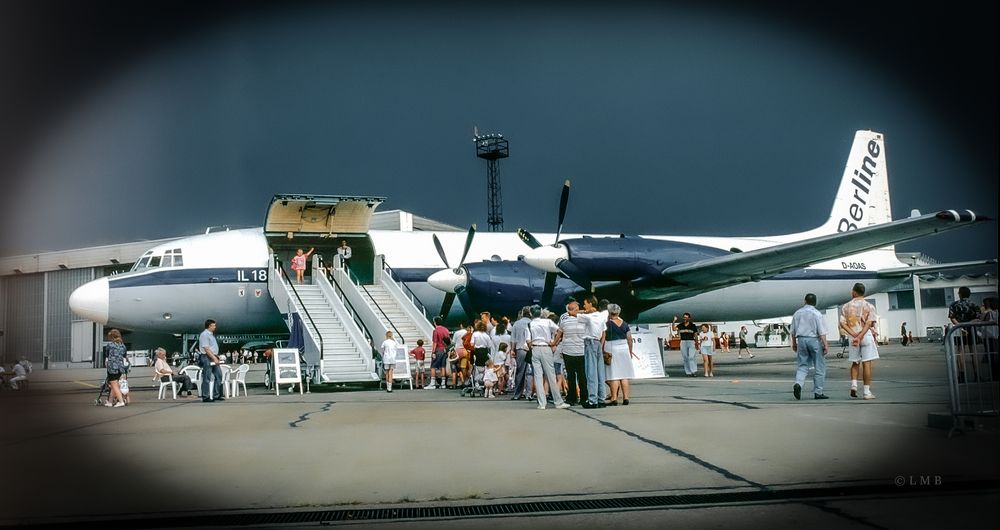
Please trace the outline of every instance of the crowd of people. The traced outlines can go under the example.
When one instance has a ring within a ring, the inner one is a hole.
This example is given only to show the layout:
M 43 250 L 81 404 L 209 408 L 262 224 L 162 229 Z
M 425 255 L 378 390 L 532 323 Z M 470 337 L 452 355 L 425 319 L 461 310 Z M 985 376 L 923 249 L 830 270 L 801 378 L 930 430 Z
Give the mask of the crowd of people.
M 551 404 L 556 408 L 628 406 L 631 399 L 630 380 L 635 377 L 632 360 L 638 358 L 634 351 L 630 326 L 622 319 L 620 306 L 590 295 L 581 302 L 570 297 L 561 315 L 535 305 L 522 308 L 515 320 L 483 311 L 475 321 L 461 324 L 454 334 L 444 327 L 442 317 L 435 317 L 429 356 L 422 339 L 408 352 L 415 361 L 414 381 L 416 389 L 458 389 L 492 398 L 509 395 L 511 400 L 534 400 L 540 410 Z M 846 339 L 850 371 L 850 398 L 876 399 L 871 387 L 875 360 L 879 358 L 876 336 L 876 316 L 874 307 L 864 299 L 865 286 L 859 282 L 852 287 L 852 299 L 840 308 L 839 334 Z M 797 354 L 794 397 L 799 400 L 807 373 L 813 370 L 814 399 L 828 399 L 824 392 L 826 370 L 824 358 L 829 349 L 825 319 L 816 308 L 816 296 L 810 292 L 804 299 L 805 304 L 793 316 L 790 330 L 792 350 Z M 671 330 L 679 337 L 681 360 L 686 376 L 698 376 L 697 353 L 702 356 L 703 377 L 714 377 L 715 341 L 723 353 L 729 351 L 729 334 L 715 335 L 708 324 L 696 325 L 688 312 L 680 323 L 675 316 Z M 226 361 L 214 337 L 216 322 L 207 319 L 195 361 L 202 367 L 202 385 L 215 391 L 204 394 L 203 401 L 224 401 L 220 387 L 212 381 L 222 381 L 219 365 Z M 126 406 L 128 362 L 120 331 L 112 329 L 108 334 L 109 344 L 105 350 L 109 392 L 108 407 Z M 970 289 L 961 287 L 958 300 L 949 307 L 950 322 L 955 325 L 975 321 L 995 322 L 997 318 L 996 298 L 987 298 L 982 308 L 969 301 Z M 182 394 L 191 395 L 192 381 L 169 366 L 164 348 L 157 348 L 153 379 L 178 382 Z M 392 393 L 398 344 L 389 330 L 380 349 L 387 391 Z M 229 351 L 229 359 L 243 363 L 263 361 L 258 352 L 242 349 Z M 31 366 L 20 362 L 11 368 L 10 386 L 26 378 Z M 996 351 L 996 326 L 983 331 L 988 351 Z M 747 331 L 744 325 L 738 335 L 740 359 L 744 350 L 753 358 L 746 341 Z M 959 370 L 964 372 L 963 359 L 959 356 Z
M 543 411 L 549 404 L 560 409 L 578 406 L 585 408 L 629 405 L 631 397 L 629 380 L 635 377 L 631 358 L 636 358 L 629 325 L 622 319 L 620 306 L 588 295 L 582 302 L 569 298 L 562 314 L 548 311 L 537 305 L 522 308 L 514 319 L 483 312 L 475 321 L 461 324 L 454 334 L 445 328 L 441 317 L 435 318 L 430 348 L 429 378 L 425 372 L 427 352 L 421 339 L 410 352 L 416 364 L 414 382 L 417 389 L 456 389 L 472 393 L 480 392 L 489 399 L 509 395 L 511 400 L 533 400 Z M 381 349 L 387 391 L 392 392 L 397 342 L 388 331 Z

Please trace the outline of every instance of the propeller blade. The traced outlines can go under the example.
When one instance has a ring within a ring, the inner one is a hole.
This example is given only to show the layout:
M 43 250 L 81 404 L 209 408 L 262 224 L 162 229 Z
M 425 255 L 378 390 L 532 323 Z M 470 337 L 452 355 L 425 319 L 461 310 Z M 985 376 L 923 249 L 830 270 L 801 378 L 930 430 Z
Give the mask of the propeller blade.
M 457 267 L 461 267 L 464 263 L 472 244 L 475 235 L 476 229 L 476 225 L 472 224 L 468 232 L 462 257 Z
M 432 236 L 435 247 L 440 257 L 446 268 L 450 269 L 451 268 L 446 257 L 443 247 L 437 235 L 433 234 Z
M 563 225 L 567 208 L 570 188 L 570 181 L 566 180 L 563 187 L 560 200 L 558 224 L 555 241 L 555 243 L 558 243 Z
M 534 249 L 542 246 L 542 244 L 531 234 L 522 228 L 518 228 L 517 234 L 522 241 L 531 248 Z
M 456 296 L 456 293 L 446 293 L 439 314 L 441 317 L 446 319 L 450 311 Z
M 592 283 L 583 271 L 569 260 L 563 260 L 555 265 L 573 281 L 581 287 L 588 291 L 592 291 Z
M 458 293 L 458 297 L 464 311 L 466 315 L 467 322 L 473 322 L 479 315 L 475 313 L 471 309 L 475 306 L 474 305 L 469 294 L 467 290 L 463 290 Z
M 557 273 L 546 273 L 544 286 L 540 304 L 543 308 L 547 308 L 550 306 L 557 278 Z

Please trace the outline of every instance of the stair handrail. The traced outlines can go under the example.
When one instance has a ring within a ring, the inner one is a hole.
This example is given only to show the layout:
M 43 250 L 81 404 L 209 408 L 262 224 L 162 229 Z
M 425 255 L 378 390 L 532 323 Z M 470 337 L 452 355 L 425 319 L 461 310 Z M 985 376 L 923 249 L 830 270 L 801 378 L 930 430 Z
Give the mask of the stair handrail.
M 421 312 L 428 321 L 431 322 L 432 318 L 425 307 L 410 287 L 400 280 L 397 274 L 392 267 L 388 265 L 384 259 L 381 260 L 383 270 L 385 270 L 390 280 L 403 291 L 407 295 L 410 300 Z
M 348 267 L 343 267 L 348 274 L 348 278 L 357 286 L 361 288 L 368 296 L 374 306 L 383 317 L 388 324 L 395 332 L 400 343 L 406 343 L 405 339 L 393 322 L 386 314 L 375 299 L 367 289 L 361 282 L 359 277 Z
M 372 359 L 374 359 L 374 353 L 376 350 L 374 339 L 370 331 L 363 321 L 347 296 L 345 296 L 342 288 L 332 273 L 324 265 L 323 258 L 318 256 L 320 269 L 323 273 L 325 278 L 330 281 L 335 290 L 335 293 L 343 303 L 354 323 L 364 336 L 367 341 L 372 352 Z
M 288 281 L 283 282 L 287 287 L 291 287 L 292 291 L 299 303 L 298 309 L 306 315 L 313 327 L 313 329 L 319 339 L 320 352 L 320 359 L 323 359 L 324 349 L 324 340 L 318 328 L 296 289 L 293 282 L 290 279 L 287 273 L 283 268 L 281 260 L 275 256 L 274 259 L 275 267 L 283 278 Z

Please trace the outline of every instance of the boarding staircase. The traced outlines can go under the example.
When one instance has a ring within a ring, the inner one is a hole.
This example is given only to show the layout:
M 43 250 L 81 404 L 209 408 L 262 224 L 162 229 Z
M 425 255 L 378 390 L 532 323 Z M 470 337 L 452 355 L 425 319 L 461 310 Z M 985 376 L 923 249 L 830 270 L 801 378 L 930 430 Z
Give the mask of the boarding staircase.
M 386 331 L 392 331 L 396 341 L 406 346 L 408 350 L 416 347 L 417 340 L 423 339 L 426 350 L 431 350 L 431 339 L 433 328 L 423 307 L 404 284 L 395 281 L 391 276 L 391 272 L 379 255 L 376 259 L 375 267 L 374 284 L 361 283 L 355 274 L 343 267 L 339 259 L 335 259 L 331 277 L 344 294 L 344 298 L 351 301 L 358 309 L 366 326 L 376 338 L 374 342 L 376 348 L 384 339 Z
M 307 284 L 294 284 L 273 256 L 268 284 L 272 297 L 292 329 L 293 314 L 298 314 L 303 324 L 304 351 L 303 358 L 308 366 L 316 369 L 316 382 L 353 382 L 378 380 L 370 344 L 371 336 L 359 319 L 348 301 L 339 295 L 321 271 L 315 269 Z

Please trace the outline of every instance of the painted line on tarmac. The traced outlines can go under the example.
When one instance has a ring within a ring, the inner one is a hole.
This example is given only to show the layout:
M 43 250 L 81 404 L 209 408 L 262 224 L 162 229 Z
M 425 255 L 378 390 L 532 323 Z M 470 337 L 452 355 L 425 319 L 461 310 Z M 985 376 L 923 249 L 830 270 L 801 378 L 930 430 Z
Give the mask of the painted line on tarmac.
M 715 472 L 731 480 L 743 482 L 763 491 L 769 491 L 769 487 L 738 475 L 728 470 L 706 461 L 690 453 L 670 446 L 656 440 L 651 439 L 634 432 L 622 428 L 617 425 L 605 420 L 602 420 L 572 409 L 567 409 L 571 412 L 583 417 L 593 420 L 606 427 L 618 431 L 649 445 L 656 447 L 674 455 L 685 459 L 704 468 Z
M 74 432 L 110 423 L 131 419 L 136 417 L 160 412 L 166 410 L 187 405 L 192 402 L 186 403 L 179 403 L 167 405 L 153 410 L 147 410 L 133 414 L 121 416 L 74 427 L 62 430 L 32 436 L 2 444 L 0 444 L 0 447 L 8 447 L 43 438 L 60 436 Z
M 300 426 L 297 424 L 310 420 L 309 416 L 313 414 L 324 412 L 329 412 L 331 408 L 336 402 L 326 402 L 320 410 L 316 411 L 308 412 L 300 415 L 298 419 L 292 422 L 289 422 L 289 426 L 292 428 L 297 428 Z
M 77 383 L 86 387 L 93 388 L 100 388 L 100 385 L 96 385 L 77 380 L 72 382 Z

